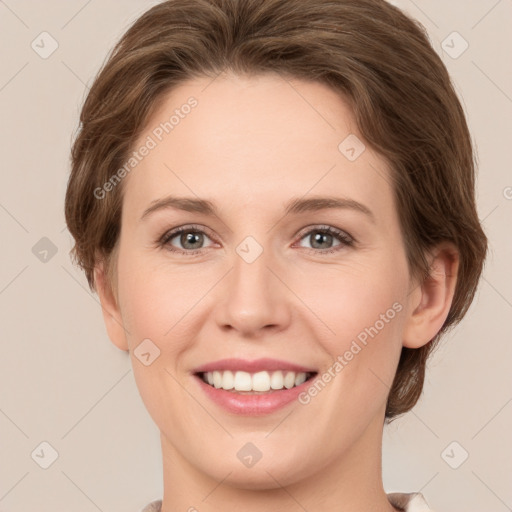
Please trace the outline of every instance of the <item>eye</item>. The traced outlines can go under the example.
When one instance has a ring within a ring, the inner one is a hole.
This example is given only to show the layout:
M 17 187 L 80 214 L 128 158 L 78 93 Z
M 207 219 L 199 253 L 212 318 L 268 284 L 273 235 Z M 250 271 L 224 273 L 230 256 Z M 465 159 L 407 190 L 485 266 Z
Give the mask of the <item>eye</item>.
M 348 234 L 336 228 L 329 226 L 318 226 L 313 229 L 310 229 L 301 236 L 301 240 L 306 240 L 310 243 L 310 247 L 304 247 L 318 253 L 332 253 L 354 244 L 354 239 Z
M 172 252 L 189 255 L 189 256 L 202 253 L 205 248 L 204 245 L 206 240 L 212 240 L 201 226 L 194 225 L 179 227 L 165 233 L 158 242 L 159 247 L 164 247 Z M 317 226 L 301 234 L 300 240 L 307 240 L 312 245 L 309 247 L 300 246 L 317 254 L 328 254 L 341 250 L 346 247 L 354 244 L 355 240 L 347 233 L 331 226 Z
M 159 242 L 160 246 L 165 247 L 172 251 L 189 255 L 200 253 L 204 247 L 205 240 L 210 240 L 205 231 L 198 226 L 183 226 L 165 233 Z M 179 244 L 179 248 L 175 246 Z

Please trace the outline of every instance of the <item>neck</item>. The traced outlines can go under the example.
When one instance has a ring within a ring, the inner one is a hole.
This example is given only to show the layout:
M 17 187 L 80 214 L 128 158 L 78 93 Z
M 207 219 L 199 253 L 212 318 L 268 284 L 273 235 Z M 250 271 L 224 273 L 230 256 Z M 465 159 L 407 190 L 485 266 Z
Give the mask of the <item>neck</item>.
M 271 470 L 267 470 L 268 479 L 266 484 L 258 483 L 257 488 L 250 484 L 242 486 L 239 482 L 231 482 L 229 473 L 216 478 L 193 466 L 184 458 L 177 447 L 173 446 L 165 436 L 161 434 L 164 480 L 164 493 L 162 505 L 162 512 L 186 511 L 191 512 L 214 512 L 220 510 L 224 512 L 259 512 L 263 510 L 279 510 L 285 512 L 295 512 L 301 510 L 329 512 L 366 512 L 370 510 L 378 510 L 382 512 L 393 512 L 397 510 L 388 502 L 382 483 L 382 419 L 377 417 L 349 450 L 341 454 L 336 454 L 322 466 L 312 471 L 305 478 L 282 485 L 287 475 L 273 475 Z

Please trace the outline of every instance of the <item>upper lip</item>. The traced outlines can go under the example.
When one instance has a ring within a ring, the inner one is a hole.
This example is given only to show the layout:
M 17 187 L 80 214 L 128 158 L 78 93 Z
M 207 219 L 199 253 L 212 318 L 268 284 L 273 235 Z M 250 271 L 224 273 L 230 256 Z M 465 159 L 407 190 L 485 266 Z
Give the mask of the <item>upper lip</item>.
M 296 372 L 315 373 L 316 370 L 300 365 L 293 363 L 287 361 L 269 358 L 262 358 L 254 360 L 248 360 L 237 358 L 230 358 L 228 359 L 223 359 L 204 364 L 194 369 L 192 373 L 202 373 L 227 370 L 236 371 L 244 371 L 250 373 L 254 373 L 262 371 L 269 371 L 286 370 Z

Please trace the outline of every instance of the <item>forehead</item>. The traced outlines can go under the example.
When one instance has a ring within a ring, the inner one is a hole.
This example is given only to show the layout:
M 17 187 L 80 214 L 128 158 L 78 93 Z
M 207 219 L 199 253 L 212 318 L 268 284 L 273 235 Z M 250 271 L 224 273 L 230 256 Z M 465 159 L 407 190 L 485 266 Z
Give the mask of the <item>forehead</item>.
M 164 97 L 158 108 L 148 121 L 133 150 L 137 151 L 144 145 L 150 148 L 126 178 L 124 202 L 129 204 L 129 210 L 139 214 L 150 202 L 167 194 L 193 196 L 210 199 L 227 208 L 264 204 L 267 208 L 280 207 L 291 197 L 328 194 L 346 197 L 384 209 L 390 208 L 392 200 L 389 173 L 384 160 L 367 145 L 358 130 L 351 109 L 341 96 L 322 83 L 288 79 L 272 74 L 247 77 L 224 75 L 214 78 L 198 78 L 179 85 Z

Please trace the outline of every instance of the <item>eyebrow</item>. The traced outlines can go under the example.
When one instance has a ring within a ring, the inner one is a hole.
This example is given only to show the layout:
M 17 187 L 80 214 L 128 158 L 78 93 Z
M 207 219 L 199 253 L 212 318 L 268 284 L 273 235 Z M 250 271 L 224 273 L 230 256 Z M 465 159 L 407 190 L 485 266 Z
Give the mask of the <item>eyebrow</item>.
M 284 215 L 318 211 L 326 209 L 344 209 L 353 210 L 364 214 L 373 222 L 375 222 L 375 217 L 372 211 L 368 207 L 361 203 L 352 199 L 347 198 L 331 197 L 326 197 L 294 198 L 286 204 L 285 208 Z M 167 196 L 153 201 L 143 213 L 140 220 L 144 219 L 154 212 L 164 209 L 168 209 L 172 208 L 189 212 L 200 213 L 209 216 L 219 216 L 217 209 L 211 201 L 203 199 L 188 197 Z

